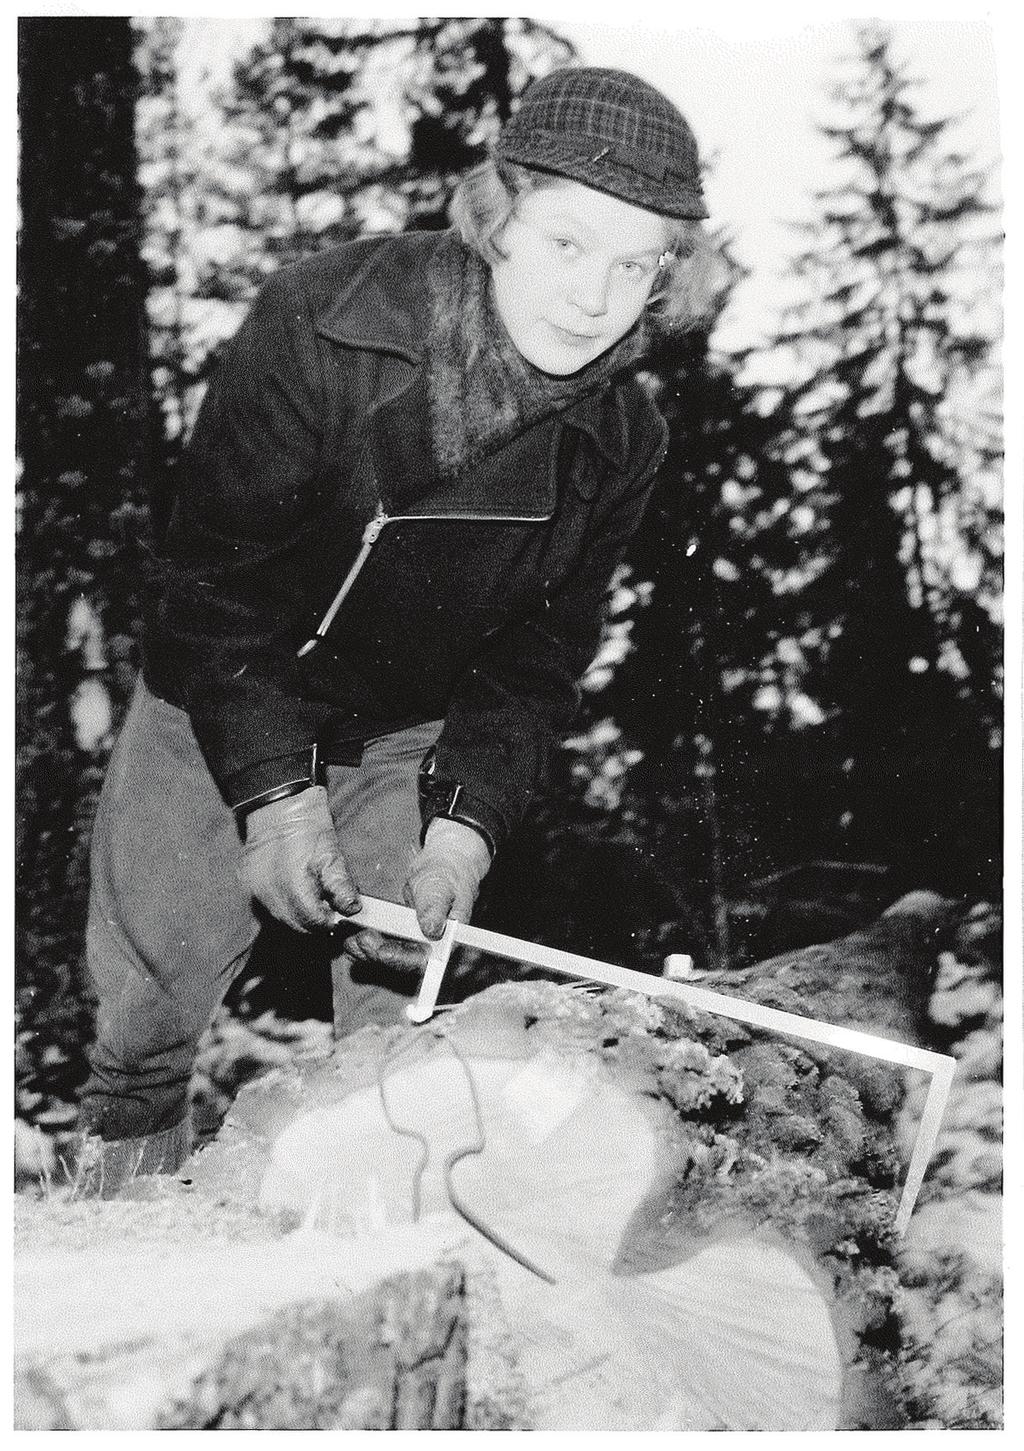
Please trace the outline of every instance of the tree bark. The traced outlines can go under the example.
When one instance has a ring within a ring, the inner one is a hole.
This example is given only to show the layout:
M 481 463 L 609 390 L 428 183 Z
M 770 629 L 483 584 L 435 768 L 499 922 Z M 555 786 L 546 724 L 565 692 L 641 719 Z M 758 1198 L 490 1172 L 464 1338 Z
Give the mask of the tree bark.
M 256 1327 L 215 1346 L 126 1343 L 96 1354 L 24 1359 L 15 1370 L 15 1430 L 159 1429 L 164 1430 L 452 1430 L 462 1428 L 466 1403 L 467 1319 L 464 1273 L 456 1264 L 388 1278 L 353 1300 L 327 1299 L 308 1301 L 279 1310 Z

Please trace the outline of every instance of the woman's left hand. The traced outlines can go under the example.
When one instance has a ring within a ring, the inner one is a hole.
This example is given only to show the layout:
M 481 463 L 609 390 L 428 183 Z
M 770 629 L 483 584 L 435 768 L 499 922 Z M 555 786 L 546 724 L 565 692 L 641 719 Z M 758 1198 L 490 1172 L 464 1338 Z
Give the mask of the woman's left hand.
M 424 843 L 412 862 L 404 891 L 406 902 L 415 909 L 421 930 L 429 939 L 441 938 L 448 918 L 468 922 L 482 881 L 490 865 L 492 855 L 482 836 L 472 828 L 440 816 L 431 822 Z M 345 951 L 353 960 L 376 963 L 397 972 L 420 973 L 426 964 L 427 949 L 420 943 L 390 937 L 368 927 L 349 936 L 345 939 Z
M 447 918 L 468 922 L 482 881 L 491 863 L 490 851 L 481 834 L 471 827 L 444 817 L 437 817 L 429 824 L 423 846 L 413 861 L 405 887 L 406 902 L 415 909 L 420 927 L 426 937 L 435 940 L 442 936 Z

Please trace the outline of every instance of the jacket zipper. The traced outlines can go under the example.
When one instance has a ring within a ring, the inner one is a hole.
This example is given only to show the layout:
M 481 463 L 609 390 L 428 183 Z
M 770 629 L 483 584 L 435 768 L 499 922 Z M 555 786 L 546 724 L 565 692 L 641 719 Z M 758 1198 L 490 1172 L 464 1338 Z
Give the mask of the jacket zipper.
M 552 518 L 551 514 L 520 516 L 451 513 L 427 515 L 390 516 L 385 512 L 383 502 L 378 502 L 377 511 L 364 528 L 360 549 L 316 630 L 315 634 L 296 651 L 297 657 L 304 657 L 319 645 L 332 625 L 345 599 L 353 587 L 382 531 L 387 525 L 398 522 L 451 520 L 469 522 L 535 523 L 546 522 Z

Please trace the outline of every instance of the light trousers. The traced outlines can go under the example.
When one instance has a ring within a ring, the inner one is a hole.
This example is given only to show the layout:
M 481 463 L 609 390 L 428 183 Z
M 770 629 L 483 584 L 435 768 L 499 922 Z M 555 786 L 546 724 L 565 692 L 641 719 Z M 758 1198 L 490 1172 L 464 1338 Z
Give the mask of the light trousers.
M 105 1140 L 132 1140 L 143 1171 L 176 1168 L 180 1162 L 188 1107 L 188 1085 L 199 1041 L 231 983 L 247 962 L 261 923 L 240 878 L 243 845 L 232 812 L 224 802 L 203 759 L 185 712 L 153 696 L 140 681 L 110 762 L 98 808 L 92 840 L 87 962 L 98 1000 L 96 1031 L 81 1111 L 82 1129 Z M 398 902 L 421 834 L 416 775 L 423 756 L 436 739 L 442 723 L 433 721 L 367 742 L 360 766 L 327 766 L 325 782 L 342 852 L 360 892 Z M 352 963 L 339 948 L 334 967 L 335 1019 L 347 1033 L 367 1024 L 397 1022 L 409 998 L 380 966 Z

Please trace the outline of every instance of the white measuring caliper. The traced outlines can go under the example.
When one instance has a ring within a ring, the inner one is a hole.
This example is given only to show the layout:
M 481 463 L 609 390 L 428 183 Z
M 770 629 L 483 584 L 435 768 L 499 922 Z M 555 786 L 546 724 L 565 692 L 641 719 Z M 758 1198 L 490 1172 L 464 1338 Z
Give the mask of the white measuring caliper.
M 449 919 L 442 937 L 434 942 L 424 937 L 413 909 L 364 895 L 360 912 L 347 920 L 391 936 L 423 942 L 430 949 L 418 994 L 406 1011 L 411 1022 L 424 1023 L 433 1015 L 452 949 L 461 944 L 526 965 L 545 968 L 562 976 L 590 980 L 660 998 L 674 998 L 698 1010 L 928 1073 L 928 1090 L 895 1217 L 895 1229 L 901 1234 L 905 1232 L 933 1152 L 956 1067 L 952 1057 L 859 1030 L 806 1017 L 707 989 L 670 974 L 680 955 L 668 959 L 668 976 L 659 977 Z

